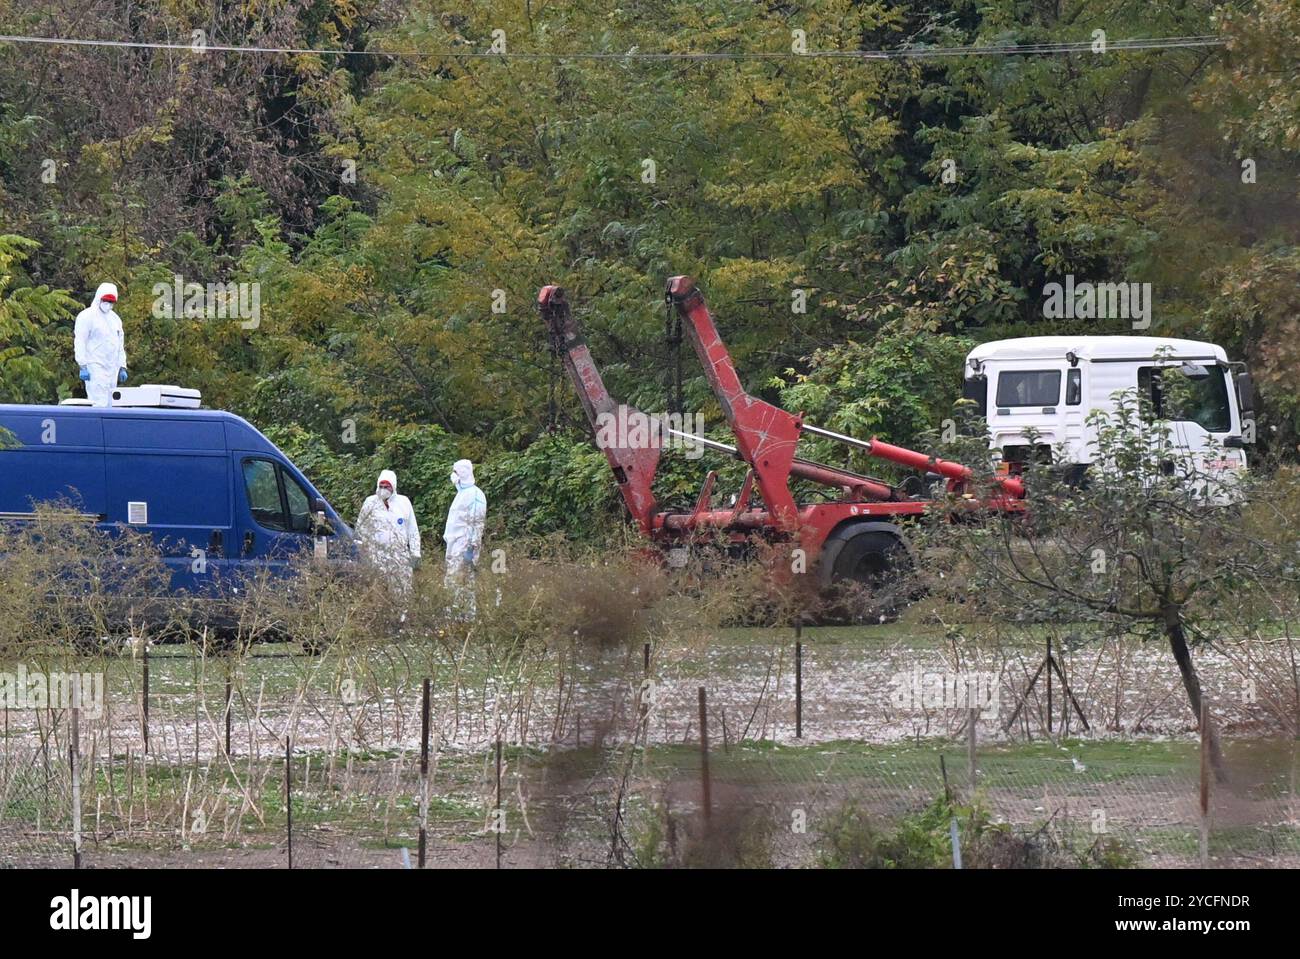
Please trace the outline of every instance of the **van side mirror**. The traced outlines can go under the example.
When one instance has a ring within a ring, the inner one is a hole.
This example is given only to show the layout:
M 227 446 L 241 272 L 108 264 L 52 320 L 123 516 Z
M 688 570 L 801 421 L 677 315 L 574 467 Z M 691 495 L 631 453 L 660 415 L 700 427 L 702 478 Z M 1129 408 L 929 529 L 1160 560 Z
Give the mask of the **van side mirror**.
M 1249 372 L 1243 371 L 1236 374 L 1234 378 L 1237 394 L 1239 410 L 1243 418 L 1248 414 L 1253 413 L 1255 408 L 1255 399 L 1252 376 Z
M 327 504 L 323 499 L 318 497 L 311 502 L 314 531 L 319 535 L 331 535 L 335 530 L 326 515 Z

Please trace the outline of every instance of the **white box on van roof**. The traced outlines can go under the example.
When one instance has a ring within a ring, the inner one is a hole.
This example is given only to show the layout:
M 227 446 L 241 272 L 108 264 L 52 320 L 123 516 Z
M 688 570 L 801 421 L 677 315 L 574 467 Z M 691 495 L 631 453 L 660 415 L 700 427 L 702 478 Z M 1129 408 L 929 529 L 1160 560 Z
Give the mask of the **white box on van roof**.
M 201 405 L 201 394 L 200 390 L 170 385 L 145 384 L 137 387 L 117 387 L 112 394 L 112 403 L 113 407 L 198 409 Z M 91 406 L 91 400 L 83 397 L 71 397 L 60 401 L 59 406 Z
M 201 402 L 200 390 L 170 385 L 145 384 L 137 387 L 117 387 L 112 394 L 112 406 L 125 407 L 179 408 L 199 409 Z

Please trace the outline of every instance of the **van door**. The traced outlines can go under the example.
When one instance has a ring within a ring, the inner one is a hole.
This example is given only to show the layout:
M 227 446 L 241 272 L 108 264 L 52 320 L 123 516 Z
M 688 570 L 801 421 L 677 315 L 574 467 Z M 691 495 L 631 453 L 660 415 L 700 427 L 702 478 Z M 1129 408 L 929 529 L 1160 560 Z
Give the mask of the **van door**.
M 238 502 L 238 541 L 234 551 L 241 563 L 265 565 L 280 572 L 300 550 L 312 544 L 313 523 L 308 492 L 280 462 L 264 453 L 237 451 L 232 454 L 235 471 Z

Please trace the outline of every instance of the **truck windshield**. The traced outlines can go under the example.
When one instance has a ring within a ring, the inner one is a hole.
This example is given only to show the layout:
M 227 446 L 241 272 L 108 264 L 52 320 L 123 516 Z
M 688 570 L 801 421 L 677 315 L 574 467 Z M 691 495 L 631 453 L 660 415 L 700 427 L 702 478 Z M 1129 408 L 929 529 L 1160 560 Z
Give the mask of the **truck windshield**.
M 1158 419 L 1196 423 L 1209 432 L 1216 433 L 1229 432 L 1231 425 L 1227 383 L 1224 370 L 1217 366 L 1205 366 L 1205 375 L 1189 376 L 1179 366 L 1160 367 L 1148 366 L 1139 368 L 1138 375 L 1139 395 L 1148 400 L 1154 417 Z
M 1052 406 L 1057 404 L 1060 398 L 1061 370 L 1010 370 L 999 373 L 996 400 L 997 407 L 1036 406 Z

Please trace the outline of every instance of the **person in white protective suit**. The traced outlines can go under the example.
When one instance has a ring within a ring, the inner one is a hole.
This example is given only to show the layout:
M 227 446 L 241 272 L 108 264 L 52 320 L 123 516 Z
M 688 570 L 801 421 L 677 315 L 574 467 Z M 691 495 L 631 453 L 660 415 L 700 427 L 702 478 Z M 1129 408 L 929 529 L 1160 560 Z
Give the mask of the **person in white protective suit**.
M 74 331 L 74 357 L 79 366 L 79 376 L 86 384 L 86 391 L 93 407 L 107 407 L 111 405 L 111 394 L 116 385 L 126 382 L 128 375 L 122 321 L 114 309 L 117 298 L 117 288 L 113 283 L 100 283 L 90 306 L 76 316 Z
M 472 461 L 463 458 L 453 465 L 450 479 L 457 492 L 449 508 L 443 537 L 446 544 L 446 569 L 444 582 L 449 589 L 460 612 L 471 617 L 475 615 L 476 607 L 470 581 L 476 569 L 481 549 L 487 507 L 485 494 L 476 486 Z
M 362 507 L 355 527 L 357 536 L 368 559 L 384 572 L 398 592 L 404 594 L 410 591 L 413 570 L 421 564 L 421 538 L 413 508 L 409 498 L 397 493 L 397 479 L 394 471 L 385 469 L 379 474 L 375 493 L 367 498 Z

